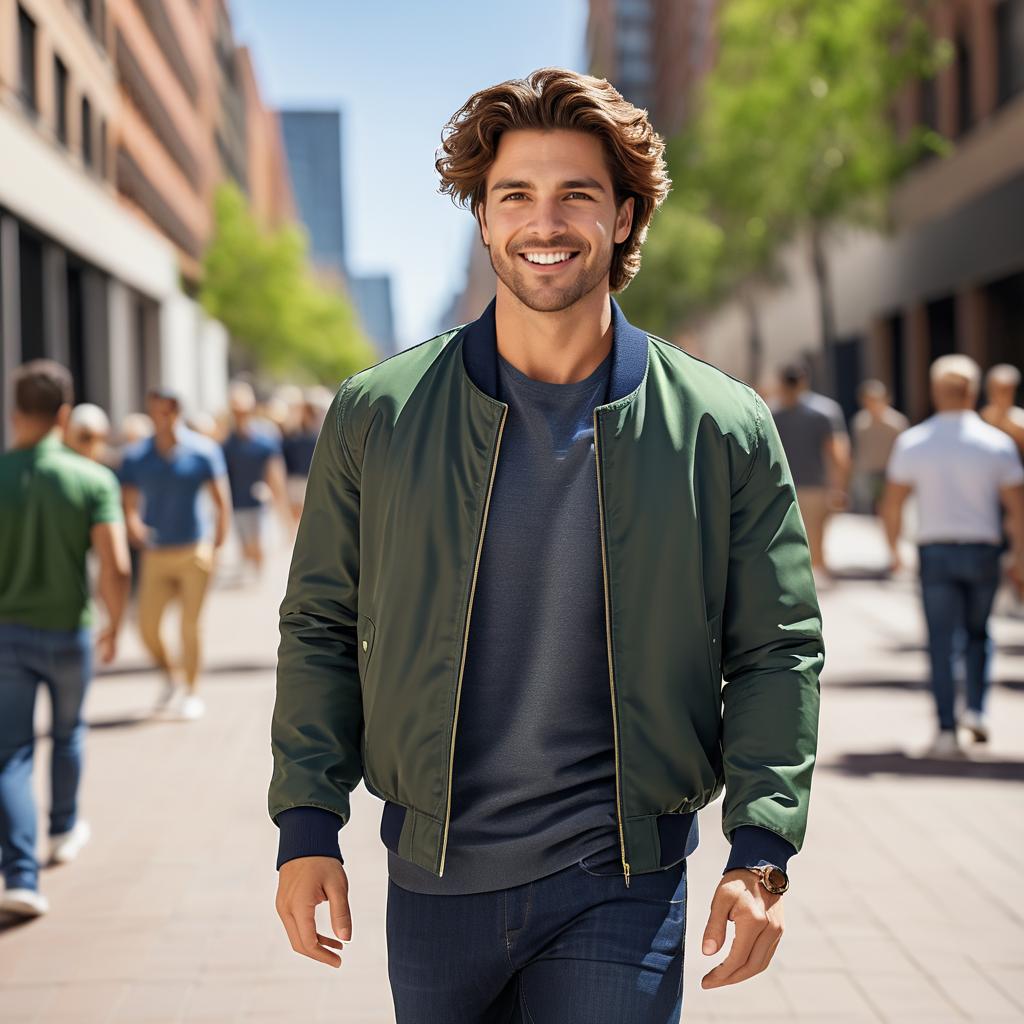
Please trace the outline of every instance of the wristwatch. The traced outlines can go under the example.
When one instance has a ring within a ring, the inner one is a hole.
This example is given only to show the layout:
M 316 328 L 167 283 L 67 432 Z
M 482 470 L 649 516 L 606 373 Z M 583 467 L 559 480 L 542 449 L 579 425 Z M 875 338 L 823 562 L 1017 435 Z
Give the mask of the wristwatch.
M 757 874 L 763 887 L 771 894 L 780 895 L 787 891 L 790 885 L 788 876 L 782 868 L 772 864 L 765 864 L 757 866 L 751 866 L 747 868 Z

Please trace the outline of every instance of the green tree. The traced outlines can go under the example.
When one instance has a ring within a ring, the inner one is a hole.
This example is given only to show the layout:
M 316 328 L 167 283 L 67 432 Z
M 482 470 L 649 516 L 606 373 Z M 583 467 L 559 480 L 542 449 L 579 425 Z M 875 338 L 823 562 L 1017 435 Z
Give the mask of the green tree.
M 200 301 L 209 314 L 224 323 L 234 340 L 245 350 L 258 368 L 274 376 L 290 375 L 331 385 L 373 362 L 375 353 L 363 334 L 348 297 L 316 279 L 309 268 L 305 236 L 293 226 L 276 231 L 266 231 L 249 212 L 244 195 L 232 184 L 223 184 L 215 195 L 215 232 L 205 254 Z
M 698 188 L 707 217 L 722 230 L 725 240 L 715 268 L 712 299 L 753 275 L 771 273 L 780 245 L 798 235 L 806 235 L 817 292 L 821 337 L 829 370 L 835 338 L 835 320 L 824 240 L 837 223 L 862 223 L 885 228 L 887 196 L 891 187 L 925 151 L 945 151 L 944 139 L 921 127 L 902 140 L 897 136 L 893 114 L 896 98 L 911 78 L 932 76 L 948 57 L 948 45 L 933 41 L 914 3 L 903 0 L 725 0 L 718 19 L 718 59 L 702 90 L 699 112 L 688 128 L 687 163 L 669 167 L 678 184 L 676 203 L 693 204 L 687 194 Z M 652 241 L 664 225 L 652 229 Z M 664 249 L 674 243 L 658 239 Z M 670 234 L 674 220 L 665 218 Z

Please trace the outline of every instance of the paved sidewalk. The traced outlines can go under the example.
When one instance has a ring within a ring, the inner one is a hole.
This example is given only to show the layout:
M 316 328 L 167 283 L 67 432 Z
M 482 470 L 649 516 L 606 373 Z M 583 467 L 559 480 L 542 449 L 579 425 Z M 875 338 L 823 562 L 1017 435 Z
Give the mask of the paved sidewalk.
M 285 559 L 281 553 L 263 585 L 216 589 L 206 617 L 210 670 L 203 684 L 209 714 L 199 723 L 154 722 L 144 716 L 158 688 L 133 635 L 127 636 L 119 666 L 94 684 L 83 807 L 96 835 L 75 865 L 45 871 L 42 883 L 54 909 L 39 922 L 0 931 L 0 1020 L 5 1024 L 291 1021 L 383 1024 L 392 1020 L 384 941 L 385 857 L 377 835 L 381 805 L 360 788 L 353 798 L 353 822 L 344 832 L 356 935 L 338 972 L 292 954 L 274 911 L 276 833 L 265 812 L 276 623 Z M 822 594 L 829 652 L 823 691 L 820 753 L 805 849 L 792 863 L 793 891 L 786 897 L 787 933 L 768 973 L 740 985 L 710 993 L 699 989 L 700 976 L 722 957 L 706 958 L 698 951 L 710 899 L 728 851 L 720 830 L 720 802 L 701 813 L 702 845 L 691 860 L 684 1021 L 944 1022 L 1024 1020 L 1024 912 L 1017 894 L 1020 853 L 1024 845 L 1024 620 L 1001 616 L 994 625 L 999 647 L 991 705 L 996 730 L 989 750 L 962 766 L 921 759 L 933 726 L 916 592 L 910 577 L 891 582 L 849 577 Z M 870 526 L 844 518 L 831 539 L 834 557 L 853 577 L 883 558 L 879 536 Z M 37 762 L 43 770 L 49 744 L 40 742 Z M 40 698 L 39 727 L 45 731 L 47 709 Z

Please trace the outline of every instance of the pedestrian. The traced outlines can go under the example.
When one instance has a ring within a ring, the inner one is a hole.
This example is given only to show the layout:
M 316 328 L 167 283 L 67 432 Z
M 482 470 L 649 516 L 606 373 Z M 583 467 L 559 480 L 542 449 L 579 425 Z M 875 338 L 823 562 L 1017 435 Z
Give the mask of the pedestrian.
M 69 863 L 90 840 L 90 826 L 77 812 L 86 731 L 82 708 L 92 676 L 94 642 L 85 557 L 91 547 L 99 562 L 97 592 L 107 617 L 96 638 L 96 653 L 103 664 L 113 661 L 128 593 L 128 552 L 117 480 L 110 470 L 71 451 L 60 442 L 71 412 L 73 382 L 66 368 L 50 360 L 28 362 L 14 374 L 13 450 L 0 455 L 0 688 L 0 863 L 5 882 L 0 911 L 31 918 L 47 912 L 49 902 L 39 890 L 36 807 L 33 795 L 34 707 L 39 683 L 48 689 L 51 708 L 49 862 Z
M 845 507 L 847 483 L 850 469 L 850 444 L 841 407 L 830 398 L 810 391 L 807 367 L 799 361 L 783 366 L 779 375 L 779 396 L 771 411 L 784 448 L 795 485 L 800 510 L 808 537 L 812 562 L 819 584 L 827 583 L 831 575 L 824 552 L 827 523 L 832 511 Z
M 181 421 L 181 400 L 174 390 L 154 387 L 147 395 L 147 409 L 156 432 L 125 452 L 120 471 L 128 533 L 133 545 L 142 550 L 138 602 L 140 636 L 164 677 L 156 709 L 188 721 L 202 717 L 205 707 L 198 691 L 201 651 L 200 618 L 217 550 L 222 546 L 230 524 L 230 502 L 222 453 L 218 444 L 187 429 Z M 161 636 L 161 621 L 170 602 L 177 600 L 180 606 L 181 660 L 171 658 Z M 210 497 L 215 513 L 212 538 L 205 536 L 199 501 L 204 490 Z
M 110 428 L 109 418 L 101 407 L 91 403 L 82 403 L 75 406 L 71 411 L 65 436 L 66 445 L 79 454 L 96 462 L 106 465 L 110 457 L 108 447 Z
M 284 461 L 281 452 L 281 443 L 277 427 L 270 423 L 258 425 L 255 421 L 256 401 L 252 387 L 247 382 L 235 381 L 229 389 L 229 405 L 232 427 L 222 446 L 230 485 L 234 527 L 239 540 L 244 560 L 259 574 L 262 569 L 265 553 L 268 503 L 276 502 L 282 523 L 287 531 L 291 531 L 292 519 L 286 492 Z
M 980 382 L 980 367 L 966 355 L 947 355 L 936 360 L 929 371 L 934 415 L 899 436 L 889 464 L 882 512 L 895 570 L 901 566 L 898 546 L 904 504 L 912 492 L 916 498 L 919 565 L 923 606 L 927 626 L 931 681 L 938 717 L 938 731 L 927 754 L 937 757 L 962 757 L 958 738 L 953 656 L 963 648 L 966 683 L 966 707 L 958 721 L 979 743 L 988 741 L 990 730 L 986 710 L 990 662 L 989 616 L 1000 581 L 1000 559 L 1002 551 L 1001 504 L 1006 508 L 1013 538 L 1012 560 L 1018 571 L 1024 567 L 1024 472 L 1010 437 L 983 421 L 975 410 Z
M 987 404 L 981 409 L 981 415 L 984 420 L 1009 435 L 1014 442 L 1020 455 L 1024 459 L 1024 409 L 1016 404 L 1016 397 L 1021 385 L 1021 371 L 1011 364 L 998 364 L 990 368 L 985 378 Z
M 885 383 L 871 379 L 863 381 L 858 390 L 858 397 L 861 407 L 853 419 L 853 491 L 856 496 L 857 510 L 877 515 L 878 504 L 884 492 L 886 468 L 896 439 L 909 425 L 908 418 L 892 407 Z
M 449 123 L 437 165 L 444 190 L 472 208 L 497 277 L 497 296 L 480 318 L 351 376 L 342 385 L 318 439 L 282 613 L 269 808 L 280 829 L 278 910 L 294 951 L 335 967 L 352 927 L 338 831 L 349 817 L 349 793 L 360 780 L 385 803 L 380 834 L 389 851 L 387 929 L 389 973 L 398 1024 L 509 1020 L 516 1007 L 523 1019 L 587 1024 L 678 1021 L 681 1007 L 687 857 L 697 845 L 697 812 L 725 789 L 723 829 L 732 846 L 702 938 L 706 956 L 723 949 L 729 919 L 736 933 L 727 958 L 702 979 L 707 989 L 742 981 L 766 968 L 780 939 L 787 862 L 803 842 L 816 736 L 823 643 L 807 545 L 785 456 L 767 408 L 748 386 L 631 325 L 611 297 L 635 276 L 649 219 L 668 191 L 662 142 L 646 117 L 603 80 L 558 68 L 477 92 Z M 316 933 L 314 906 L 327 899 L 335 938 Z
M 317 439 L 330 402 L 325 403 L 312 388 L 298 407 L 298 419 L 293 429 L 286 433 L 282 441 L 282 450 L 287 476 L 287 494 L 292 513 L 296 521 L 301 515 L 308 476 Z

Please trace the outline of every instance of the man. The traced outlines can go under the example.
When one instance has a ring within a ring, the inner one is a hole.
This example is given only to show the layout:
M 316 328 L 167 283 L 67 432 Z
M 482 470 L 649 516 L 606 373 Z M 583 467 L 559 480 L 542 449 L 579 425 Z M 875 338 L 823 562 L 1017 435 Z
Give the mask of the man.
M 0 861 L 6 886 L 0 911 L 31 918 L 47 912 L 48 902 L 38 886 L 37 823 L 32 781 L 35 695 L 40 682 L 48 688 L 52 708 L 50 784 L 49 851 L 51 863 L 70 863 L 90 838 L 89 824 L 78 816 L 77 802 L 86 729 L 82 709 L 92 673 L 92 641 L 86 557 L 91 546 L 99 560 L 97 591 L 108 618 L 95 643 L 102 663 L 113 661 L 128 591 L 128 552 L 116 479 L 111 471 L 70 451 L 59 440 L 71 413 L 72 383 L 68 370 L 53 361 L 41 360 L 24 364 L 14 378 L 13 450 L 0 455 L 0 684 Z
M 779 375 L 779 399 L 771 410 L 791 471 L 810 549 L 811 561 L 819 583 L 826 583 L 831 575 L 824 557 L 825 532 L 832 509 L 845 507 L 850 463 L 849 441 L 842 412 L 837 402 L 809 390 L 807 367 L 795 361 L 783 367 Z
M 287 493 L 293 517 L 296 523 L 301 515 L 308 476 L 317 439 L 331 400 L 329 391 L 325 398 L 321 393 L 323 388 L 310 389 L 294 407 L 295 417 L 292 428 L 283 436 L 282 449 L 287 475 Z
M 864 381 L 857 390 L 861 408 L 853 418 L 854 451 L 853 466 L 854 488 L 857 493 L 859 509 L 875 514 L 884 489 L 886 468 L 896 439 L 909 425 L 908 419 L 890 405 L 888 389 L 882 381 L 871 379 Z
M 143 642 L 165 676 L 156 709 L 184 720 L 199 719 L 206 708 L 197 691 L 200 665 L 200 617 L 217 550 L 223 545 L 230 521 L 230 506 L 223 458 L 218 444 L 187 429 L 181 422 L 180 398 L 170 389 L 155 388 L 147 395 L 147 411 L 154 425 L 154 434 L 126 451 L 120 471 L 127 528 L 132 545 L 142 550 L 138 602 L 139 627 Z M 161 622 L 167 606 L 177 598 L 181 614 L 181 657 L 179 665 L 168 653 L 161 637 Z M 199 501 L 204 490 L 209 496 L 215 515 L 212 541 L 205 536 Z
M 222 446 L 230 484 L 234 526 L 241 546 L 243 558 L 259 573 L 263 565 L 266 524 L 266 507 L 268 496 L 276 500 L 282 522 L 290 528 L 291 520 L 285 488 L 285 473 L 279 437 L 265 429 L 259 429 L 254 422 L 256 402 L 252 386 L 238 380 L 229 388 L 229 407 L 232 420 L 232 430 Z
M 388 942 L 390 979 L 399 1023 L 508 1020 L 516 1004 L 523 1018 L 539 1022 L 666 1022 L 680 1019 L 687 855 L 697 846 L 696 812 L 726 788 L 722 827 L 733 846 L 702 939 L 707 956 L 724 947 L 728 919 L 737 929 L 727 958 L 704 977 L 704 987 L 732 984 L 764 970 L 780 938 L 786 861 L 802 845 L 815 747 L 822 641 L 807 547 L 784 454 L 767 410 L 751 388 L 630 325 L 610 296 L 634 277 L 648 222 L 668 190 L 660 140 L 645 117 L 603 80 L 548 68 L 475 94 L 451 121 L 438 164 L 444 190 L 472 207 L 498 279 L 497 297 L 480 319 L 393 357 L 344 381 L 318 440 L 282 614 L 270 811 L 280 828 L 278 909 L 294 950 L 332 966 L 352 933 L 346 877 L 336 839 L 358 779 L 386 802 L 380 834 L 389 849 Z M 316 934 L 313 911 L 326 898 L 336 938 Z
M 107 464 L 110 427 L 109 419 L 102 408 L 92 403 L 82 403 L 75 406 L 71 411 L 65 436 L 65 443 L 74 451 L 83 456 L 101 464 Z
M 989 739 L 986 711 L 990 646 L 987 624 L 999 582 L 1002 546 L 1000 505 L 1005 506 L 1013 543 L 1012 560 L 1019 573 L 1024 566 L 1024 471 L 1011 440 L 975 412 L 981 373 L 976 363 L 965 355 L 947 355 L 935 361 L 929 371 L 935 415 L 899 436 L 890 461 L 882 512 L 895 569 L 900 565 L 898 546 L 904 502 L 913 491 L 917 500 L 917 536 L 923 604 L 927 624 L 932 685 L 940 726 L 928 753 L 936 757 L 962 757 L 957 735 L 953 662 L 956 640 L 965 637 L 966 710 L 959 721 L 979 743 Z
M 1016 398 L 1021 382 L 1021 371 L 1011 364 L 997 364 L 988 371 L 985 380 L 987 403 L 981 410 L 981 416 L 985 421 L 1009 435 L 1014 442 L 1020 455 L 1024 459 L 1024 409 L 1016 405 Z

